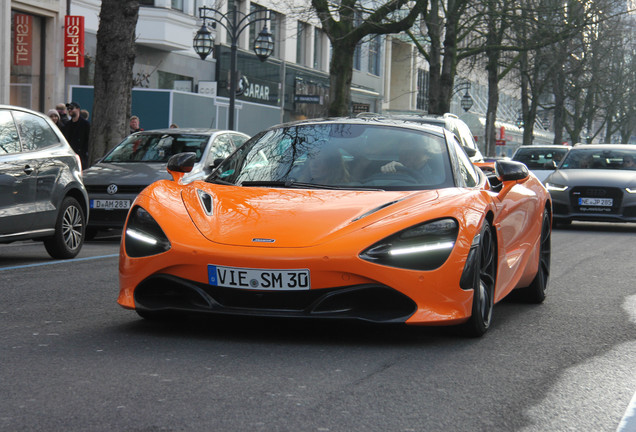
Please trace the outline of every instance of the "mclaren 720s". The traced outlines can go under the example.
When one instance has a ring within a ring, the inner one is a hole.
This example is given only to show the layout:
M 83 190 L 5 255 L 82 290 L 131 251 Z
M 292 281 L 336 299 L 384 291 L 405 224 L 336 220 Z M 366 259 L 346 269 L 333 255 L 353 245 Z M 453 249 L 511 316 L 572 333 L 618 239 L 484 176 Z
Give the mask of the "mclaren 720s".
M 545 298 L 550 266 L 551 244 L 551 203 L 549 193 L 525 165 L 510 161 L 496 161 L 494 171 L 487 174 L 474 166 L 454 134 L 440 127 L 390 120 L 351 118 L 303 121 L 275 126 L 257 134 L 216 166 L 206 179 L 183 184 L 180 180 L 197 162 L 194 153 L 174 154 L 167 167 L 173 179 L 154 182 L 139 194 L 129 212 L 121 241 L 119 304 L 149 319 L 190 312 L 230 315 L 364 320 L 369 322 L 420 325 L 457 325 L 466 336 L 481 336 L 491 327 L 493 306 L 514 290 L 531 302 L 540 303 Z

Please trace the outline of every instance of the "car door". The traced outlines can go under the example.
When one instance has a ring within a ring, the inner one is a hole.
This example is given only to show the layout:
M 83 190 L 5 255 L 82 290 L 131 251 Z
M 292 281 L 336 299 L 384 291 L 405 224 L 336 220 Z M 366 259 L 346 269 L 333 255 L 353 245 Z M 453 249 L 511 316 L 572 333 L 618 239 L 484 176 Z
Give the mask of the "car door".
M 63 193 L 61 189 L 64 182 L 60 181 L 68 171 L 68 167 L 62 156 L 53 151 L 54 147 L 60 145 L 59 139 L 45 119 L 26 112 L 13 111 L 13 115 L 22 143 L 22 153 L 25 159 L 31 161 L 32 166 L 36 169 L 34 173 L 36 186 L 33 212 L 38 214 L 31 223 L 31 229 L 53 228 L 56 222 L 57 212 Z
M 0 236 L 30 231 L 35 215 L 35 207 L 37 184 L 37 166 L 27 153 L 23 152 L 21 140 L 10 110 L 0 110 Z

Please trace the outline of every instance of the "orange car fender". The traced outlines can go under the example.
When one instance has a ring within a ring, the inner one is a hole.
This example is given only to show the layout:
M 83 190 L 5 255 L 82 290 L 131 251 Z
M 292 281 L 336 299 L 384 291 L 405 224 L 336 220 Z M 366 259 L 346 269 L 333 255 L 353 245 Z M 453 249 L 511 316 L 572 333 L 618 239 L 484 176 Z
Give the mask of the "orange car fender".
M 532 176 L 522 180 L 504 182 L 502 189 L 495 198 L 496 206 L 500 209 L 495 220 L 499 258 L 497 276 L 497 283 L 494 301 L 498 302 L 515 288 L 529 284 L 538 268 L 540 237 L 543 210 L 546 204 L 546 196 L 543 188 Z

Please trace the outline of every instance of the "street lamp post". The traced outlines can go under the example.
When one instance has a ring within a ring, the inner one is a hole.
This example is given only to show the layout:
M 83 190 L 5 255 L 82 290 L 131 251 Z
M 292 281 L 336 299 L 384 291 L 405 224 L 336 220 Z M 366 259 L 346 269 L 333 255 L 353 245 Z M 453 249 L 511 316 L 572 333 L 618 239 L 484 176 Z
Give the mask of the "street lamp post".
M 237 84 L 237 52 L 239 35 L 252 24 L 262 20 L 266 22 L 254 42 L 254 52 L 261 61 L 265 61 L 273 52 L 274 44 L 273 37 L 266 27 L 269 16 L 269 10 L 257 10 L 240 16 L 235 4 L 232 9 L 225 14 L 213 8 L 205 6 L 199 8 L 199 17 L 204 20 L 201 29 L 197 31 L 193 41 L 194 51 L 204 60 L 212 52 L 214 44 L 214 38 L 207 25 L 208 20 L 212 22 L 212 27 L 216 28 L 217 24 L 226 29 L 231 42 L 230 73 L 230 99 L 228 119 L 228 129 L 234 130 L 235 103 Z M 261 13 L 266 13 L 266 17 L 256 17 Z

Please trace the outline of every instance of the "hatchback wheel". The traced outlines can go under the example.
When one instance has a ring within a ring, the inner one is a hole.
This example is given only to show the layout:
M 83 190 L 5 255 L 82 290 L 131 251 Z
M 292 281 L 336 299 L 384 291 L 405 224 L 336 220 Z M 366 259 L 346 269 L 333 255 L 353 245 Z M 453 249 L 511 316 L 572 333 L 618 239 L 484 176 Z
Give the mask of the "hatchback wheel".
M 84 239 L 85 221 L 84 212 L 76 199 L 71 197 L 66 197 L 63 201 L 57 216 L 54 235 L 44 240 L 44 245 L 50 256 L 56 259 L 67 259 L 74 258 L 80 251 L 82 247 Z

